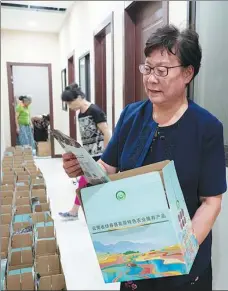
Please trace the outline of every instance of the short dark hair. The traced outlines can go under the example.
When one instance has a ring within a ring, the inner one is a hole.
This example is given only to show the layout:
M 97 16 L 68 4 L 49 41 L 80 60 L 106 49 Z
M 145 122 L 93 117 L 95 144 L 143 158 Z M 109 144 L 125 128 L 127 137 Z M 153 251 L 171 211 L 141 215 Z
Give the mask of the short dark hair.
M 194 30 L 190 29 L 186 29 L 181 31 L 173 25 L 166 25 L 158 29 L 148 38 L 144 51 L 146 58 L 151 54 L 153 50 L 161 48 L 167 50 L 167 52 L 176 55 L 180 61 L 181 65 L 184 67 L 193 66 L 194 70 L 194 78 L 198 73 L 201 65 L 202 51 L 201 47 L 199 43 L 199 36 Z
M 23 102 L 23 103 L 27 101 L 27 102 L 31 102 L 32 100 L 33 99 L 29 96 L 25 95 L 21 95 L 21 97 L 20 95 L 18 99 Z
M 79 84 L 74 83 L 72 84 L 71 84 L 65 88 L 65 89 L 62 93 L 61 97 L 62 101 L 67 102 L 71 102 L 78 98 L 80 96 L 81 98 L 85 98 L 85 94 L 83 93 L 78 85 Z

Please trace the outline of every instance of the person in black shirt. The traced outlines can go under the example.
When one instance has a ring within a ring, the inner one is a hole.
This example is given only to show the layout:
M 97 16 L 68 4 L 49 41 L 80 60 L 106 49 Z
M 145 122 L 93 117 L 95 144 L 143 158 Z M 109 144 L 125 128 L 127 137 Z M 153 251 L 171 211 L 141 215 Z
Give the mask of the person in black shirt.
M 107 123 L 107 119 L 105 113 L 96 105 L 89 102 L 85 99 L 85 94 L 81 90 L 77 84 L 72 84 L 67 86 L 65 90 L 62 94 L 62 101 L 66 102 L 71 110 L 79 111 L 78 120 L 82 143 L 83 146 L 87 151 L 94 159 L 94 160 L 98 161 L 103 153 L 111 137 L 111 134 Z M 76 195 L 75 204 L 69 212 L 60 212 L 59 214 L 62 218 L 73 219 L 78 218 L 78 211 L 80 203 Z M 86 184 L 86 179 L 82 176 L 79 181 L 79 187 Z M 72 158 L 72 154 L 65 154 L 64 157 L 69 160 Z

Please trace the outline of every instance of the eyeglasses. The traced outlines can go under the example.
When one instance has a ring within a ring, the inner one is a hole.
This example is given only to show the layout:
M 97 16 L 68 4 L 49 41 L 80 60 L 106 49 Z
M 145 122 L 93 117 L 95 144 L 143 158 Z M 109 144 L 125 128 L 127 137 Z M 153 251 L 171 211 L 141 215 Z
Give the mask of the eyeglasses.
M 161 77 L 166 77 L 168 75 L 169 69 L 180 67 L 182 67 L 182 65 L 174 66 L 170 67 L 162 66 L 157 66 L 153 67 L 153 68 L 147 65 L 143 64 L 141 64 L 140 66 L 139 64 L 139 69 L 140 73 L 142 73 L 144 75 L 150 75 L 152 71 L 156 76 Z

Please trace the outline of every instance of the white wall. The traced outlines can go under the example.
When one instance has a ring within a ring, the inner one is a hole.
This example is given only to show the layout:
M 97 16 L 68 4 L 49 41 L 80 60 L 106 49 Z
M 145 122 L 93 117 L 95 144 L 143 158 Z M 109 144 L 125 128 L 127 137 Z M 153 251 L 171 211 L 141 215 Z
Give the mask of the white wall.
M 74 50 L 75 62 L 75 81 L 79 82 L 78 60 L 81 55 L 90 50 L 91 84 L 91 101 L 94 102 L 94 56 L 93 33 L 106 18 L 114 11 L 114 56 L 115 60 L 114 73 L 115 86 L 114 90 L 115 94 L 115 121 L 117 122 L 118 119 L 123 106 L 123 53 L 123 33 L 124 29 L 123 25 L 124 1 L 76 1 L 69 16 L 62 29 L 59 36 L 60 49 L 61 69 L 65 68 L 67 65 L 67 59 Z
M 8 104 L 8 84 L 7 77 L 6 62 L 40 63 L 51 63 L 52 65 L 53 104 L 54 108 L 54 127 L 64 131 L 64 125 L 62 122 L 62 115 L 64 115 L 61 108 L 61 102 L 60 98 L 61 92 L 61 73 L 59 57 L 59 50 L 58 35 L 49 33 L 41 33 L 18 31 L 2 30 L 1 33 L 1 97 L 4 115 L 3 114 L 4 122 L 4 131 L 5 145 L 8 146 L 11 144 L 10 135 L 9 107 Z M 55 154 L 62 153 L 61 147 L 55 142 Z

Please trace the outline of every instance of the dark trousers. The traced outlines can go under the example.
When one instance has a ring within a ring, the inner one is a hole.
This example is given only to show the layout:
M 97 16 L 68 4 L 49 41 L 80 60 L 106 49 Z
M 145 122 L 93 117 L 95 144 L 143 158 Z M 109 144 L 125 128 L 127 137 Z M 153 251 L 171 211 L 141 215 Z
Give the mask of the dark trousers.
M 190 281 L 181 285 L 173 287 L 170 283 L 170 282 L 165 279 L 158 279 L 144 280 L 134 281 L 134 283 L 129 285 L 125 283 L 122 283 L 121 286 L 120 290 L 123 291 L 133 291 L 131 290 L 140 291 L 212 291 L 212 271 L 211 264 L 204 272 L 204 273 Z

